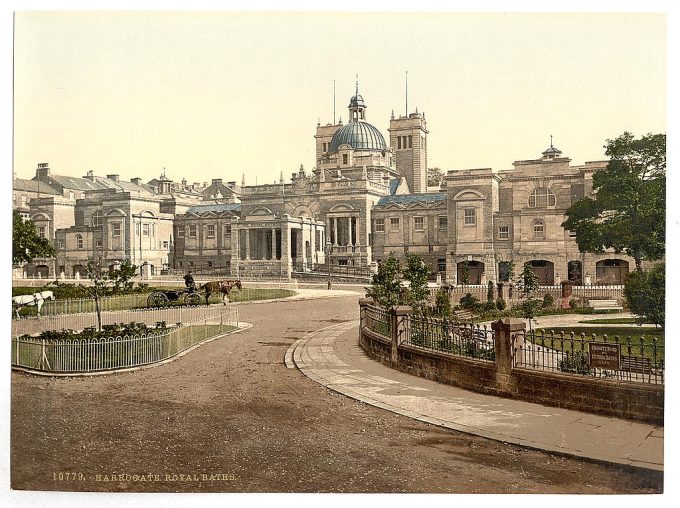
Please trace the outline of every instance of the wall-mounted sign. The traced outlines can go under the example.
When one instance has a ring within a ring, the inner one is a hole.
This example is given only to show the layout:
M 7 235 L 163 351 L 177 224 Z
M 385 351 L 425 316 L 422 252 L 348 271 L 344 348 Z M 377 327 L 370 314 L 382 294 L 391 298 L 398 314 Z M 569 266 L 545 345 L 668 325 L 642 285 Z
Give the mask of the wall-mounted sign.
M 591 368 L 599 368 L 611 370 L 620 370 L 620 344 L 613 343 L 589 342 L 589 360 Z

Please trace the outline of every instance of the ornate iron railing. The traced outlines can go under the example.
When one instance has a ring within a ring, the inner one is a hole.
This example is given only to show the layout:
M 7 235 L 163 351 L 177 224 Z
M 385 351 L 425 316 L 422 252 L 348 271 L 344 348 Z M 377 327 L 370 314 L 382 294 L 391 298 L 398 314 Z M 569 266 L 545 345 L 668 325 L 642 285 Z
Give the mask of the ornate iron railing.
M 449 320 L 412 315 L 404 317 L 404 324 L 402 337 L 400 343 L 419 347 L 459 356 L 489 361 L 495 361 L 495 349 L 494 332 L 485 326 L 458 324 Z
M 573 375 L 587 376 L 657 384 L 663 384 L 665 372 L 665 347 L 655 338 L 648 339 L 643 336 L 636 339 L 630 337 L 624 338 L 617 336 L 611 337 L 605 334 L 598 337 L 595 333 L 591 336 L 549 332 L 527 332 L 517 333 L 513 350 L 513 367 L 535 369 Z

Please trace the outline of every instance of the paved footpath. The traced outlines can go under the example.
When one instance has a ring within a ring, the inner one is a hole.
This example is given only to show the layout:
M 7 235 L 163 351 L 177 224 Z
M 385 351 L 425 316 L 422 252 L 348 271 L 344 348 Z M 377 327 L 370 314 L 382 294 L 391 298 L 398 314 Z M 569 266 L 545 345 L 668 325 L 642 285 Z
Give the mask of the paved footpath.
M 480 394 L 410 375 L 387 367 L 367 357 L 358 344 L 358 322 L 352 321 L 333 325 L 312 333 L 292 345 L 286 355 L 286 365 L 291 368 L 297 367 L 308 377 L 330 389 L 366 403 L 428 423 L 492 439 L 538 449 L 601 461 L 663 471 L 663 428 L 641 423 Z

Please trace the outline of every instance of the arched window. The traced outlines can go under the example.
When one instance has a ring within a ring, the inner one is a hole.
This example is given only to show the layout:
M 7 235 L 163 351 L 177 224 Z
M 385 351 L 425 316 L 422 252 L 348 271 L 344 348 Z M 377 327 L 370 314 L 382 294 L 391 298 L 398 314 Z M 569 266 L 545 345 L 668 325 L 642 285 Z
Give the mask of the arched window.
M 533 190 L 529 198 L 529 202 L 528 204 L 530 208 L 550 208 L 555 207 L 556 203 L 556 198 L 554 194 L 548 188 L 540 187 Z
M 537 239 L 543 239 L 545 236 L 545 225 L 543 220 L 538 219 L 533 222 L 533 226 L 534 238 Z
M 83 248 L 83 240 L 82 235 L 78 234 L 77 234 L 75 238 L 76 238 L 76 248 L 82 250 Z
M 101 211 L 95 211 L 92 215 L 92 226 L 95 227 L 100 227 L 102 223 L 102 215 Z

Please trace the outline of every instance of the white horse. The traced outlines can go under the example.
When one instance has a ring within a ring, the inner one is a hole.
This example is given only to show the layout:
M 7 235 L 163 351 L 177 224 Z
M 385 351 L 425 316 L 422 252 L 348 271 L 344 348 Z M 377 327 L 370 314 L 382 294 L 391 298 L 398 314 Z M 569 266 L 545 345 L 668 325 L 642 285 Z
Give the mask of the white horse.
M 29 295 L 20 295 L 12 298 L 12 302 L 17 318 L 19 318 L 19 309 L 25 306 L 37 306 L 37 315 L 40 316 L 41 308 L 45 300 L 56 300 L 52 291 L 44 291 Z

